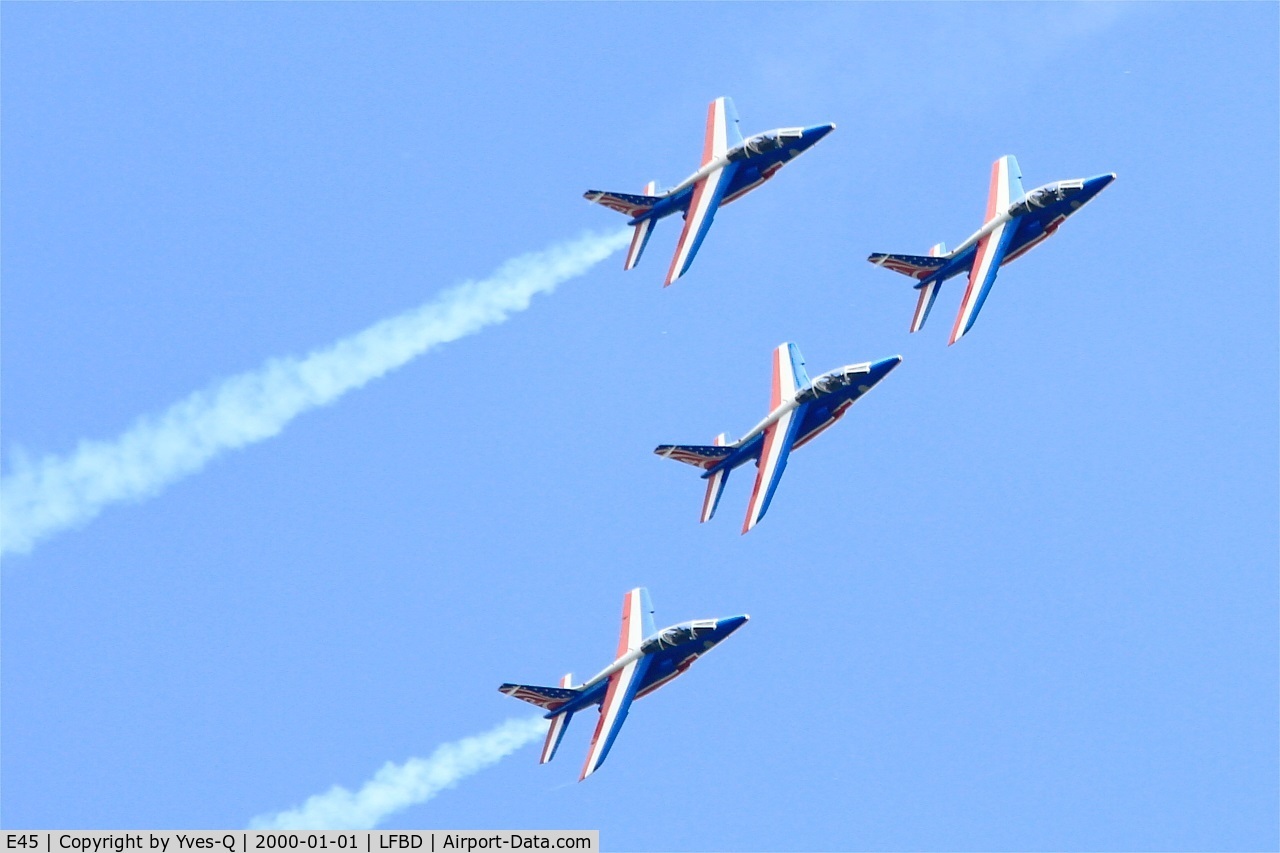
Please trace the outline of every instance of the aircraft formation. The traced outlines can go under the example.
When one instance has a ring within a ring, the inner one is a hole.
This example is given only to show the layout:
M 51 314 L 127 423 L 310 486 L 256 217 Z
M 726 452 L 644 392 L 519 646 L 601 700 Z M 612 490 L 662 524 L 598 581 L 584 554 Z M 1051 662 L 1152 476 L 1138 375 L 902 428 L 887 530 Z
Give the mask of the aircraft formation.
M 707 482 L 700 521 L 712 519 L 731 470 L 753 461 L 758 468 L 741 533 L 746 534 L 765 517 L 791 453 L 827 429 L 902 362 L 899 355 L 837 368 L 810 379 L 798 346 L 784 342 L 775 349 L 769 414 L 734 442 L 721 432 L 710 445 L 663 444 L 654 453 L 699 468 Z M 663 284 L 668 287 L 688 271 L 720 208 L 757 188 L 835 129 L 834 123 L 776 129 L 743 139 L 732 100 L 722 96 L 709 105 L 701 164 L 693 174 L 664 192 L 651 180 L 640 194 L 589 190 L 583 197 L 627 216 L 633 233 L 623 270 L 636 267 L 657 221 L 680 212 L 685 222 Z M 1001 268 L 1041 243 L 1115 179 L 1115 173 L 1053 182 L 1024 193 L 1017 159 L 1006 154 L 993 163 L 984 224 L 949 253 L 940 242 L 925 255 L 874 253 L 869 262 L 916 279 L 917 301 L 909 332 L 921 330 L 945 280 L 967 273 L 968 281 L 948 342 L 951 346 L 972 329 Z M 579 780 L 594 774 L 606 758 L 634 702 L 670 681 L 748 621 L 748 615 L 689 621 L 656 631 L 648 590 L 636 587 L 624 597 L 621 636 L 614 662 L 577 687 L 567 673 L 556 687 L 505 683 L 499 691 L 545 709 L 549 725 L 540 763 L 552 760 L 573 714 L 600 705 L 599 717 Z

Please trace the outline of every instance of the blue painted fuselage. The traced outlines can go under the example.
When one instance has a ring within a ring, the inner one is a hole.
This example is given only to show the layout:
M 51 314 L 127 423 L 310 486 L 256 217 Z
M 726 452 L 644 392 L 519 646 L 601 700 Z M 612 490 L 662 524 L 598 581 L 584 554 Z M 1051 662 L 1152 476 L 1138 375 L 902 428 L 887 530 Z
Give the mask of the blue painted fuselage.
M 636 699 L 645 696 L 686 671 L 696 659 L 717 645 L 749 620 L 745 615 L 719 619 L 690 621 L 666 628 L 645 639 L 640 648 L 644 669 L 635 693 Z M 600 678 L 597 682 L 587 687 L 566 704 L 546 714 L 547 718 L 575 712 L 603 703 L 610 683 L 610 678 Z
M 895 356 L 870 363 L 869 371 L 852 382 L 825 393 L 821 389 L 823 376 L 815 379 L 811 393 L 812 399 L 807 402 L 792 449 L 797 449 L 827 429 L 846 413 L 852 404 L 877 384 L 902 361 L 900 357 Z M 757 460 L 762 452 L 765 437 L 762 432 L 743 444 L 702 475 L 702 479 L 708 479 L 721 471 L 731 470 Z
M 1053 234 L 1064 221 L 1078 211 L 1114 180 L 1113 173 L 1085 179 L 1077 184 L 1080 188 L 1060 193 L 1057 188 L 1070 182 L 1050 184 L 1027 193 L 1021 203 L 1013 206 L 1022 211 L 1014 216 L 1012 224 L 1015 230 L 1001 265 L 1010 263 Z M 969 273 L 976 257 L 979 243 L 975 242 L 949 259 L 946 263 L 918 284 L 917 289 L 931 282 L 943 282 L 953 277 Z M 1033 203 L 1038 194 L 1053 199 L 1042 205 Z
M 804 128 L 802 136 L 791 138 L 778 136 L 779 130 L 753 137 L 729 153 L 729 166 L 734 169 L 720 205 L 731 203 L 762 184 L 777 173 L 779 169 L 814 145 L 834 129 L 832 123 Z M 687 211 L 693 196 L 696 183 L 690 183 L 679 190 L 661 198 L 651 209 L 629 221 L 628 225 L 633 226 L 647 220 L 659 220 L 671 215 Z M 753 154 L 750 148 L 755 140 L 777 138 L 776 147 Z

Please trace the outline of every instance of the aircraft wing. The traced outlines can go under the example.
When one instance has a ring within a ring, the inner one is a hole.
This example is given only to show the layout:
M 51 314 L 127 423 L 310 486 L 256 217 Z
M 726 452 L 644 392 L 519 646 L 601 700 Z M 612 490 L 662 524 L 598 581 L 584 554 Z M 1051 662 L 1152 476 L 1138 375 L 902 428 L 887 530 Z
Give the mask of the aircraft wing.
M 579 781 L 583 780 L 596 771 L 606 758 L 626 718 L 631 704 L 650 662 L 649 656 L 643 656 L 631 662 L 610 677 L 606 695 L 601 706 L 599 718 Z
M 725 150 L 743 143 L 744 139 L 741 132 L 739 116 L 732 98 L 724 97 L 717 100 L 723 103 L 725 134 Z
M 685 215 L 685 224 L 664 286 L 669 286 L 687 271 L 711 225 L 717 210 L 737 169 L 737 164 L 730 163 L 712 171 L 694 184 L 692 197 Z M 705 167 L 727 153 L 730 141 L 741 142 L 736 112 L 731 99 L 722 97 L 712 102 L 709 107 L 701 165 Z
M 687 271 L 712 224 L 716 212 L 738 167 L 736 163 L 730 163 L 713 171 L 694 185 L 692 198 L 685 216 L 684 226 L 664 286 L 669 286 Z
M 1004 222 L 978 241 L 968 284 L 958 312 L 949 343 L 954 344 L 972 327 L 992 286 L 1019 223 L 1015 219 Z M 1022 196 L 1020 171 L 1014 156 L 1004 156 L 993 164 L 986 219 L 987 223 L 1008 209 L 1012 198 Z
M 790 410 L 765 429 L 755 484 L 742 530 L 744 534 L 754 527 L 763 517 L 780 480 L 809 404 L 804 403 Z M 773 380 L 770 411 L 774 411 L 784 402 L 795 398 L 796 394 L 810 384 L 801 354 L 794 343 L 786 343 L 776 348 L 774 355 Z
M 617 657 L 621 657 L 627 653 L 639 649 L 645 637 L 657 633 L 653 617 L 654 609 L 647 588 L 639 587 L 628 592 L 624 598 L 621 632 Z
M 626 718 L 630 706 L 642 681 L 651 658 L 641 655 L 610 676 L 606 694 L 601 706 L 600 715 L 580 777 L 580 781 L 592 774 L 604 761 Z M 639 649 L 644 637 L 655 632 L 652 603 L 646 588 L 635 588 L 624 596 L 621 632 L 618 651 L 619 658 Z

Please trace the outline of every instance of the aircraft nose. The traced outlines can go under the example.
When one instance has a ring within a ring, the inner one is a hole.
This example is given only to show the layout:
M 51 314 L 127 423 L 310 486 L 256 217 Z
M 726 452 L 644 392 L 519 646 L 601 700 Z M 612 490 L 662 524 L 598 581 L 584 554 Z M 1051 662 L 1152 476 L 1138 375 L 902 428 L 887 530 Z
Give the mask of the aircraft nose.
M 1084 189 L 1090 198 L 1100 192 L 1112 183 L 1117 177 L 1115 173 L 1102 174 L 1085 180 L 1085 184 Z
M 750 617 L 746 614 L 719 620 L 717 627 L 718 632 L 722 634 L 722 638 L 727 636 L 735 631 L 748 621 Z
M 883 376 L 898 366 L 902 361 L 902 355 L 896 355 L 872 363 L 871 370 L 874 376 Z
M 836 125 L 832 123 L 806 127 L 803 132 L 803 140 L 807 145 L 811 145 L 815 144 L 835 129 Z

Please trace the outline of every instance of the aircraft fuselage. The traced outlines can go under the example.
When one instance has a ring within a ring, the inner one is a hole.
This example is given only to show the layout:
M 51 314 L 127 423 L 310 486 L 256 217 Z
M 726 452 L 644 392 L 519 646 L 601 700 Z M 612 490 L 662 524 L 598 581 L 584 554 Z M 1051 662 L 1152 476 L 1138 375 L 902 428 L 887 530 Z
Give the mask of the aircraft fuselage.
M 998 213 L 947 255 L 948 262 L 920 283 L 919 288 L 932 281 L 941 282 L 958 275 L 968 273 L 973 264 L 980 241 L 1004 223 L 1010 223 L 1015 230 L 1002 265 L 1010 263 L 1053 234 L 1064 221 L 1077 212 L 1116 178 L 1113 173 L 1090 178 L 1055 182 L 1035 189 L 1014 200 L 1007 209 Z
M 660 219 L 688 209 L 696 183 L 717 170 L 732 164 L 737 167 L 721 202 L 722 206 L 736 200 L 765 182 L 783 166 L 814 145 L 834 129 L 834 123 L 801 128 L 783 128 L 754 136 L 708 162 L 663 195 L 653 208 L 628 222 L 631 227 L 649 219 Z
M 733 445 L 734 452 L 701 476 L 706 479 L 725 469 L 731 470 L 758 458 L 762 450 L 764 434 L 768 427 L 802 404 L 808 404 L 797 432 L 797 437 L 792 449 L 799 448 L 835 423 L 857 399 L 873 387 L 901 362 L 900 356 L 895 356 L 878 361 L 846 366 L 823 374 L 812 380 L 810 386 L 791 399 L 784 401 Z
M 696 659 L 717 645 L 748 621 L 746 614 L 722 619 L 696 620 L 668 627 L 657 632 L 644 640 L 639 648 L 627 652 L 580 686 L 581 692 L 573 700 L 545 715 L 548 719 L 566 713 L 574 713 L 604 701 L 611 676 L 635 661 L 647 657 L 649 662 L 636 692 L 636 699 L 654 691 L 687 670 Z

